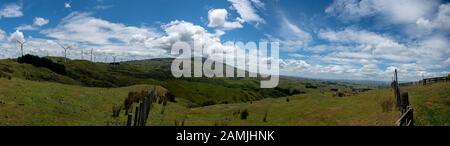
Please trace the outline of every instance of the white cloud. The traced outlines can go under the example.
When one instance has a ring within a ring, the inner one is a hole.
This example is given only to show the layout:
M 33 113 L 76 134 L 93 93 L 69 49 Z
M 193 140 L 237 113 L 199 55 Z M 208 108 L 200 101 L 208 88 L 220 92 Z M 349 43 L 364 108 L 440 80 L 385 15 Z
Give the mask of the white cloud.
M 293 65 L 291 74 L 300 73 L 307 75 L 317 75 L 316 77 L 325 77 L 352 79 L 362 79 L 389 80 L 393 72 L 388 69 L 396 68 L 403 71 L 402 75 L 403 80 L 417 80 L 422 73 L 427 77 L 442 75 L 442 72 L 449 71 L 450 64 L 448 62 L 450 54 L 448 47 L 450 44 L 447 38 L 441 35 L 437 35 L 412 42 L 401 43 L 389 36 L 369 31 L 352 28 L 347 28 L 339 31 L 325 30 L 320 30 L 317 36 L 328 43 L 314 46 L 309 46 L 303 50 L 308 52 L 312 52 L 314 55 L 308 55 L 309 69 L 304 69 L 299 72 Z M 314 53 L 321 53 L 315 56 Z M 384 69 L 383 66 L 390 66 Z
M 293 58 L 305 58 L 306 56 L 302 54 L 294 53 L 292 53 L 287 55 L 290 57 Z
M 65 2 L 64 5 L 65 8 L 71 8 L 71 2 Z
M 17 27 L 16 26 L 16 30 L 25 31 L 32 31 L 40 29 L 38 28 L 45 25 L 49 23 L 49 20 L 41 17 L 36 17 L 34 20 L 32 25 L 26 24 L 21 25 Z
M 10 18 L 19 17 L 23 16 L 22 7 L 16 4 L 7 4 L 9 5 L 4 5 L 4 6 L 0 8 L 0 18 L 4 17 L 6 18 Z
M 262 0 L 251 0 L 251 1 L 254 5 L 256 8 L 260 9 L 264 9 L 265 8 L 265 4 L 266 3 L 262 2 Z
M 206 29 L 198 25 L 193 24 L 189 22 L 176 20 L 161 26 L 162 32 L 156 32 L 153 28 L 129 26 L 123 24 L 115 23 L 93 17 L 88 13 L 81 13 L 75 12 L 66 17 L 54 28 L 41 31 L 47 36 L 65 44 L 77 44 L 77 48 L 79 53 L 81 48 L 95 48 L 96 52 L 101 52 L 104 54 L 124 54 L 129 59 L 145 59 L 152 58 L 171 57 L 168 53 L 174 43 L 181 41 L 189 43 L 192 47 L 196 43 L 204 46 L 205 52 L 211 52 L 211 50 L 221 50 L 227 52 L 226 50 L 234 49 L 234 47 L 223 45 L 220 39 L 220 35 L 208 32 Z M 69 56 L 70 58 L 79 57 L 80 55 L 74 54 Z M 57 45 L 53 43 L 56 47 L 56 51 L 58 51 Z M 215 54 L 205 54 L 206 56 Z M 60 54 L 55 52 L 52 54 Z
M 108 9 L 113 7 L 113 5 L 98 5 L 94 7 L 94 9 L 101 10 L 103 10 Z
M 127 26 L 123 24 L 118 23 L 114 23 L 104 20 L 92 17 L 90 13 L 83 13 L 75 12 L 62 19 L 62 21 L 54 28 L 41 31 L 49 37 L 54 38 L 60 40 L 71 41 L 83 43 L 89 43 L 91 44 L 102 45 L 120 43 L 130 43 L 137 39 L 144 37 L 145 38 L 153 38 L 159 35 L 150 28 L 141 27 Z
M 36 26 L 32 25 L 27 25 L 23 24 L 25 25 L 21 25 L 17 27 L 16 26 L 16 30 L 25 31 L 29 31 L 38 30 L 38 28 Z
M 237 21 L 231 22 L 227 20 L 228 18 L 228 13 L 226 9 L 210 9 L 208 13 L 208 18 L 209 22 L 208 27 L 212 27 L 221 29 L 225 30 L 229 30 L 243 27 L 239 21 Z
M 357 20 L 366 17 L 379 16 L 390 23 L 398 24 L 407 23 L 415 23 L 419 18 L 428 16 L 433 13 L 433 12 L 438 5 L 440 0 L 398 0 L 394 1 L 388 0 L 335 0 L 325 11 L 325 12 L 338 17 L 345 20 Z
M 415 22 L 420 31 L 424 31 L 424 32 L 429 34 L 436 30 L 437 31 L 449 31 L 450 29 L 450 3 L 446 4 L 444 4 L 440 5 L 436 15 L 433 17 L 426 18 L 422 17 L 420 18 Z M 414 28 L 413 28 L 411 29 L 416 29 Z
M 41 17 L 36 17 L 34 20 L 33 24 L 37 26 L 43 26 L 49 23 L 49 20 Z
M 269 38 L 268 39 L 273 41 L 280 42 L 281 46 L 281 50 L 289 52 L 297 51 L 301 49 L 307 48 L 308 45 L 312 39 L 312 36 L 307 32 L 302 29 L 298 26 L 293 23 L 283 15 L 282 15 L 280 19 L 281 21 L 280 28 L 278 31 L 279 36 L 275 37 L 271 35 L 265 35 Z
M 0 42 L 6 38 L 6 34 L 1 28 L 0 31 Z
M 25 40 L 23 32 L 22 32 L 18 30 L 15 31 L 15 32 L 11 34 L 8 40 L 11 42 L 14 42 L 15 44 L 16 40 L 23 42 L 25 42 Z
M 249 0 L 228 0 L 232 5 L 233 8 L 238 12 L 240 16 L 240 20 L 244 22 L 256 23 L 257 25 L 261 23 L 265 23 L 265 20 L 258 15 L 257 12 L 257 11 L 253 5 L 254 2 L 258 7 L 262 5 L 263 3 L 260 1 L 255 1 L 253 2 Z

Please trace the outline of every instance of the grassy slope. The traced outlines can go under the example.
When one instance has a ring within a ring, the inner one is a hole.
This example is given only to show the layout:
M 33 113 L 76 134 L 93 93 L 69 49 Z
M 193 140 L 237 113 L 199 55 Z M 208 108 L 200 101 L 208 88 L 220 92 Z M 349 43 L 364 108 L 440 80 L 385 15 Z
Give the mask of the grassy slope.
M 129 91 L 139 91 L 143 89 L 152 89 L 152 86 L 142 85 L 113 89 L 103 88 L 91 88 L 69 85 L 65 85 L 57 83 L 41 82 L 36 82 L 17 79 L 10 80 L 0 79 L 0 125 L 104 125 L 110 118 L 113 105 L 120 104 Z
M 189 101 L 177 97 L 177 103 L 168 103 L 163 114 L 161 114 L 162 106 L 157 104 L 152 111 L 149 125 L 174 125 L 174 121 L 186 119 L 186 125 L 316 125 L 393 125 L 399 116 L 398 111 L 382 112 L 380 102 L 392 98 L 392 91 L 388 89 L 374 90 L 352 96 L 340 98 L 332 97 L 331 92 L 322 92 L 318 89 L 305 94 L 281 98 L 271 98 L 245 103 L 223 104 L 197 108 L 186 108 Z M 0 125 L 107 125 L 106 122 L 119 121 L 123 124 L 125 118 L 122 113 L 120 118 L 116 120 L 111 119 L 111 112 L 113 105 L 121 104 L 128 91 L 134 91 L 153 88 L 151 86 L 143 85 L 119 88 L 93 88 L 45 82 L 37 82 L 18 79 L 8 80 L 0 78 Z M 426 86 L 419 86 L 403 87 L 402 89 L 410 93 L 410 100 L 415 110 L 415 119 L 418 125 L 450 125 L 450 94 L 450 83 L 442 83 Z M 248 120 L 240 120 L 238 115 L 233 113 L 247 108 L 250 112 Z M 268 111 L 267 122 L 263 122 L 263 118 L 266 111 Z M 286 98 L 291 99 L 287 103 Z
M 54 62 L 58 62 L 65 65 L 67 71 L 66 75 L 57 74 L 46 68 L 33 66 L 28 64 L 20 64 L 12 60 L 0 60 L 0 73 L 5 73 L 17 78 L 38 81 L 47 81 L 73 85 L 80 85 L 88 87 L 122 87 L 141 84 L 161 85 L 172 91 L 175 96 L 185 98 L 197 104 L 195 105 L 202 105 L 210 101 L 217 103 L 227 102 L 232 103 L 251 100 L 261 99 L 264 97 L 280 97 L 288 95 L 273 89 L 261 90 L 259 87 L 259 83 L 246 80 L 240 80 L 236 81 L 229 79 L 210 79 L 206 80 L 198 79 L 194 81 L 183 79 L 173 79 L 170 70 L 171 59 L 160 59 L 136 61 L 127 62 L 117 66 L 113 66 L 105 63 L 93 63 L 88 61 L 76 60 L 70 60 L 67 62 L 61 61 L 61 58 L 51 57 Z
M 183 109 L 179 106 L 173 104 L 168 107 L 177 107 L 163 115 L 155 113 L 154 117 L 151 121 L 151 125 L 174 125 L 174 119 L 180 120 L 186 117 L 186 125 L 285 125 L 393 125 L 400 115 L 398 111 L 394 109 L 389 112 L 383 112 L 380 102 L 387 100 L 392 100 L 393 91 L 389 89 L 382 89 L 367 92 L 352 96 L 342 98 L 332 97 L 330 93 L 325 93 L 317 92 L 295 96 L 287 97 L 291 100 L 286 102 L 286 98 L 270 99 L 266 99 L 259 101 L 254 101 L 252 104 L 248 103 L 243 103 L 220 105 L 189 109 Z M 410 100 L 415 110 L 415 115 L 416 125 L 450 125 L 450 87 L 450 83 L 441 83 L 428 86 L 416 86 L 404 87 L 401 89 L 410 93 Z M 250 112 L 248 120 L 241 120 L 238 115 L 233 113 L 247 108 Z M 267 122 L 263 122 L 263 118 L 267 110 L 268 113 Z

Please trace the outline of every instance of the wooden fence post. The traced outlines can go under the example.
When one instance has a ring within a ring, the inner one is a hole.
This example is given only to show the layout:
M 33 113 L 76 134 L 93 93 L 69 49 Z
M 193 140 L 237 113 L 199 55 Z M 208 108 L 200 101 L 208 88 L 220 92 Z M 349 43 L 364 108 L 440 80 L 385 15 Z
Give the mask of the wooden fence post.
M 139 116 L 139 109 L 138 111 L 139 107 L 136 107 L 135 110 L 135 115 L 134 122 L 134 126 L 138 126 L 137 123 L 138 125 L 137 120 Z
M 132 119 L 132 115 L 131 114 L 127 114 L 127 122 L 126 126 L 131 126 Z

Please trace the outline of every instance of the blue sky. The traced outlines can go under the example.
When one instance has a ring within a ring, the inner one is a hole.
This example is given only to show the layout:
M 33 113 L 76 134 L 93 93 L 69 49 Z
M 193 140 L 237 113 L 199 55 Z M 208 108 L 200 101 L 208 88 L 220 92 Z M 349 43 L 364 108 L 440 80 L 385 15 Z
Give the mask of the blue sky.
M 108 56 L 120 56 L 122 60 L 170 57 L 169 47 L 175 40 L 202 41 L 207 45 L 223 47 L 225 41 L 256 41 L 265 40 L 281 42 L 280 61 L 283 74 L 312 78 L 390 80 L 394 69 L 399 69 L 402 80 L 417 80 L 423 77 L 440 76 L 450 73 L 450 2 L 440 0 L 337 0 L 333 1 L 325 0 L 305 1 L 299 0 L 101 0 L 3 0 L 0 3 L 0 58 L 8 58 L 17 57 L 20 53 L 14 40 L 18 39 L 26 41 L 25 52 L 42 56 L 48 55 L 61 56 L 61 50 L 55 42 L 73 46 L 69 58 L 82 59 L 91 48 L 95 48 L 98 60 L 108 60 Z

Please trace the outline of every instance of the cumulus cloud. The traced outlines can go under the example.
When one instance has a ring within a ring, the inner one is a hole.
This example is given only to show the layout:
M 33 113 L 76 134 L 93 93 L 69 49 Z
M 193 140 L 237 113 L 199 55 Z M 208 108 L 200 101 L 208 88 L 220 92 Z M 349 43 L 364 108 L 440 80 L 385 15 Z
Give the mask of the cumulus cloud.
M 49 23 L 49 20 L 41 17 L 36 17 L 34 20 L 32 25 L 26 24 L 21 25 L 15 28 L 18 30 L 25 31 L 27 31 L 25 30 L 32 31 L 40 29 L 38 28 L 45 25 Z
M 90 13 L 84 13 L 74 12 L 62 19 L 62 21 L 54 28 L 41 31 L 49 37 L 54 38 L 59 40 L 72 41 L 83 43 L 87 43 L 91 44 L 102 45 L 118 43 L 130 43 L 134 41 L 132 40 L 143 38 L 153 38 L 158 36 L 158 33 L 154 32 L 152 29 L 143 27 L 126 26 L 126 25 L 118 23 L 114 23 L 104 20 L 92 17 Z
M 20 5 L 16 4 L 7 4 L 0 8 L 0 18 L 4 17 L 6 18 L 10 18 L 19 17 L 23 16 L 22 7 Z
M 433 31 L 449 31 L 450 29 L 450 3 L 447 4 L 444 4 L 440 5 L 437 13 L 432 17 L 427 18 L 425 17 L 418 18 L 416 22 L 415 22 L 420 31 L 425 31 L 425 33 L 433 33 Z
M 228 0 L 232 5 L 233 8 L 239 13 L 240 17 L 239 19 L 243 22 L 247 22 L 259 24 L 261 23 L 265 23 L 265 20 L 258 15 L 258 10 L 254 8 L 256 7 L 254 6 L 255 4 L 258 8 L 259 7 L 263 6 L 263 3 L 261 1 L 257 0 Z
M 307 48 L 308 44 L 312 41 L 312 35 L 307 32 L 298 26 L 293 23 L 283 15 L 281 15 L 280 22 L 281 22 L 280 27 L 278 31 L 279 36 L 266 35 L 269 40 L 273 41 L 280 42 L 281 46 L 281 50 L 289 52 L 292 52 L 297 51 L 301 49 Z
M 49 23 L 49 20 L 41 17 L 36 17 L 33 22 L 34 25 L 39 26 L 43 26 Z
M 110 22 L 106 20 L 96 18 L 88 13 L 84 13 L 74 12 L 63 19 L 56 27 L 42 31 L 42 33 L 58 42 L 65 44 L 75 44 L 77 45 L 72 52 L 80 52 L 82 48 L 94 48 L 96 52 L 107 54 L 113 54 L 127 56 L 128 59 L 142 59 L 151 58 L 172 57 L 169 53 L 171 48 L 174 43 L 182 41 L 194 46 L 194 43 L 203 47 L 206 53 L 204 57 L 216 54 L 211 52 L 218 51 L 229 52 L 237 47 L 224 45 L 220 39 L 220 35 L 208 32 L 205 28 L 186 21 L 176 20 L 166 24 L 161 25 L 162 32 L 155 30 L 154 28 L 129 26 L 123 24 Z M 38 44 L 46 44 L 42 40 L 36 39 L 32 39 Z M 81 56 L 77 53 L 68 56 L 71 58 Z M 55 49 L 57 51 L 58 47 L 56 43 L 50 43 Z M 59 53 L 53 52 L 54 55 Z
M 450 27 L 450 4 L 448 3 L 440 4 L 441 0 L 398 0 L 394 1 L 386 0 L 336 0 L 324 11 L 330 15 L 338 17 L 340 20 L 349 21 L 359 20 L 365 18 L 375 18 L 376 22 L 385 25 L 391 25 L 393 24 L 397 26 L 405 33 L 408 38 L 425 38 L 436 33 L 444 34 L 448 35 Z
M 16 30 L 15 32 L 11 34 L 8 40 L 11 42 L 14 42 L 15 44 L 16 41 L 25 42 L 25 38 L 23 32 L 19 31 L 20 30 Z
M 413 79 L 417 79 L 417 75 L 435 76 L 447 71 L 449 66 L 448 61 L 450 54 L 448 47 L 450 43 L 448 38 L 450 26 L 450 3 L 440 4 L 440 0 L 401 0 L 397 1 L 381 0 L 336 0 L 324 11 L 330 15 L 335 16 L 344 21 L 353 21 L 365 18 L 375 18 L 379 23 L 396 25 L 402 33 L 405 39 L 398 41 L 394 38 L 387 35 L 369 31 L 350 28 L 338 31 L 326 30 L 319 31 L 318 37 L 329 42 L 324 48 L 331 53 L 317 58 L 329 63 L 332 61 L 347 64 L 358 64 L 363 66 L 361 60 L 363 58 L 381 66 L 388 66 L 385 71 L 381 68 L 379 72 L 387 75 L 389 69 L 397 68 L 404 71 L 406 78 Z
M 6 38 L 6 34 L 1 28 L 0 31 L 0 42 Z
M 335 0 L 325 11 L 325 12 L 338 17 L 342 19 L 351 20 L 356 20 L 360 19 L 364 17 L 379 16 L 383 19 L 385 19 L 391 23 L 414 23 L 420 18 L 431 14 L 439 3 L 439 0 L 398 0 L 394 1 L 388 0 Z
M 228 18 L 228 13 L 226 9 L 210 9 L 208 13 L 208 18 L 209 22 L 208 27 L 212 27 L 224 30 L 229 30 L 243 27 L 241 23 L 239 21 L 235 21 L 231 22 L 227 20 Z
M 442 75 L 442 71 L 449 67 L 448 60 L 450 53 L 448 49 L 449 43 L 445 36 L 438 35 L 412 43 L 402 43 L 389 36 L 370 31 L 353 28 L 346 28 L 341 30 L 320 30 L 318 34 L 319 38 L 324 40 L 328 43 L 305 48 L 304 50 L 313 53 L 313 55 L 308 56 L 307 64 L 310 65 L 300 70 L 294 68 L 293 71 L 308 74 L 319 74 L 322 76 L 332 76 L 338 78 L 342 78 L 353 79 L 357 78 L 362 79 L 374 79 L 387 80 L 392 74 L 391 68 L 396 68 L 403 71 L 402 75 L 404 80 L 417 80 L 418 75 L 424 74 L 427 76 L 435 76 Z M 322 51 L 315 52 L 317 48 Z M 296 58 L 300 60 L 303 58 Z M 295 65 L 295 63 L 289 63 Z
M 65 8 L 71 8 L 71 2 L 65 2 L 64 5 Z

